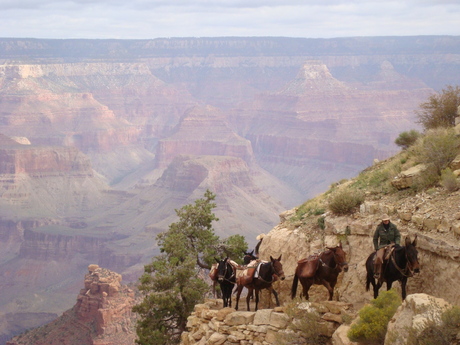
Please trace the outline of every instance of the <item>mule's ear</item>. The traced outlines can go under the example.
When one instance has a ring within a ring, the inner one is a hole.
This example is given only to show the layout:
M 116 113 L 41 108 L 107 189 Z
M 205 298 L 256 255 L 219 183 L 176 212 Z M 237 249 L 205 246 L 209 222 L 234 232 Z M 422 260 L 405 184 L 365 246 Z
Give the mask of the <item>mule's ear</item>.
M 278 261 L 281 261 L 282 254 L 281 254 L 278 259 Z
M 219 261 L 215 256 L 214 258 L 217 263 L 220 263 L 220 259 Z
M 413 246 L 416 247 L 417 241 L 417 234 L 416 234 L 412 243 Z
M 342 248 L 342 243 L 340 240 L 339 243 L 338 247 L 341 248 Z
M 409 237 L 408 235 L 405 239 L 405 246 L 407 246 L 411 244 L 411 242 Z
M 252 250 L 249 254 L 252 256 L 254 252 L 254 250 Z
M 271 256 L 270 255 L 270 260 L 273 261 L 274 261 L 273 257 Z

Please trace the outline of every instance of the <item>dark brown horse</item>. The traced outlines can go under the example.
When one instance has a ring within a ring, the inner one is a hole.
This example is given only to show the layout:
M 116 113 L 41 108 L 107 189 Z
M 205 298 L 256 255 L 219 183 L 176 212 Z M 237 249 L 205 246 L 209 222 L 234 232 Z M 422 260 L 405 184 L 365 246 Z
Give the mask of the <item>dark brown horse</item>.
M 236 283 L 236 268 L 233 266 L 228 258 L 221 260 L 215 258 L 218 264 L 217 271 L 217 280 L 220 285 L 221 290 L 222 294 L 223 303 L 223 307 L 231 307 L 232 303 L 231 297 L 232 293 L 233 287 Z
M 303 289 L 302 295 L 308 300 L 309 298 L 308 291 L 312 285 L 324 285 L 327 289 L 329 293 L 329 300 L 332 300 L 335 287 L 339 273 L 343 271 L 348 272 L 348 264 L 346 261 L 346 254 L 342 248 L 341 242 L 339 245 L 333 248 L 329 248 L 321 253 L 299 261 L 295 273 L 291 291 L 291 298 L 295 298 L 299 280 L 301 282 Z
M 276 277 L 284 281 L 285 277 L 281 261 L 280 263 L 282 254 L 278 259 L 275 259 L 270 256 L 270 262 L 261 262 L 252 275 L 240 277 L 237 280 L 237 293 L 235 310 L 238 310 L 239 299 L 244 286 L 249 290 L 246 298 L 247 304 L 247 310 L 250 311 L 250 299 L 254 290 L 255 292 L 255 310 L 258 311 L 259 291 L 263 289 L 268 289 L 275 297 L 277 306 L 280 305 L 277 292 L 273 289 L 272 284 L 277 278 Z M 258 273 L 256 278 L 255 273 Z
M 369 291 L 370 283 L 373 286 L 374 298 L 377 298 L 379 290 L 385 281 L 387 285 L 387 290 L 390 290 L 393 282 L 397 280 L 400 281 L 402 293 L 402 299 L 406 299 L 406 289 L 407 279 L 413 276 L 414 273 L 420 273 L 420 266 L 418 260 L 418 253 L 416 248 L 417 238 L 417 234 L 412 242 L 411 242 L 409 237 L 405 237 L 405 246 L 395 246 L 394 250 L 392 251 L 389 259 L 385 261 L 382 267 L 382 275 L 383 281 L 380 281 L 374 278 L 374 258 L 377 252 L 373 252 L 366 261 L 367 278 L 366 281 L 366 291 Z
M 257 257 L 253 255 L 254 251 L 254 250 L 250 252 L 245 252 L 243 251 L 244 256 L 243 259 L 243 264 L 246 265 L 247 265 L 252 261 L 257 259 Z

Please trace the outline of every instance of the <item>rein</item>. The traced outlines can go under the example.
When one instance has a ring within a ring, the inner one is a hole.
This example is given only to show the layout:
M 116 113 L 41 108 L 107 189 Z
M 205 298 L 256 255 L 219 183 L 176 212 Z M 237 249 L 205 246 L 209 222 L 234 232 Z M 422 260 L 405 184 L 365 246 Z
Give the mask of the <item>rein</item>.
M 236 284 L 236 281 L 234 282 L 229 279 L 231 279 L 236 276 L 235 271 L 235 270 L 231 264 L 230 263 L 226 263 L 225 272 L 225 274 L 222 279 L 225 281 L 229 282 L 233 284 Z M 228 278 L 226 278 L 228 267 L 229 265 L 232 269 L 232 273 L 230 277 Z
M 406 266 L 404 270 L 397 265 L 395 258 L 395 253 L 393 252 L 391 256 L 391 260 L 395 267 L 399 272 L 401 274 L 405 277 L 411 277 L 413 276 L 413 272 L 410 266 L 410 262 L 407 257 L 407 251 L 405 251 L 406 262 Z M 407 274 L 405 273 L 408 272 Z
M 321 257 L 325 252 L 322 252 L 319 258 L 319 262 L 320 261 L 322 266 L 325 266 L 330 269 L 337 269 L 339 265 L 340 266 L 344 266 L 349 264 L 346 262 L 345 262 L 338 264 L 337 262 L 338 260 L 336 258 L 337 255 L 336 254 L 334 251 L 331 251 L 333 255 L 334 260 L 336 264 L 335 267 L 332 267 L 328 265 L 323 261 Z

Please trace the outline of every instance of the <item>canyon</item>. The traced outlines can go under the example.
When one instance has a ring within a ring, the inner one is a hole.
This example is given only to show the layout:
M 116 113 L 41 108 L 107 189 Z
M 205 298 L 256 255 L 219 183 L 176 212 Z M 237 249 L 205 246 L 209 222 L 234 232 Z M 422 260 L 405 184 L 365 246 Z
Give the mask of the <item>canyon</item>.
M 73 305 L 82 276 L 91 262 L 118 272 L 129 282 L 135 282 L 150 258 L 159 253 L 154 237 L 176 219 L 174 210 L 199 198 L 207 188 L 217 194 L 215 214 L 221 219 L 215 225 L 216 234 L 223 237 L 235 234 L 244 234 L 251 248 L 258 233 L 267 232 L 277 224 L 279 214 L 326 190 L 331 183 L 354 176 L 377 159 L 384 159 L 399 151 L 393 141 L 403 131 L 419 129 L 414 111 L 433 93 L 450 84 L 454 85 L 460 68 L 460 37 L 426 36 L 328 39 L 260 38 L 200 38 L 137 40 L 66 40 L 0 39 L 0 290 L 0 320 L 10 320 L 21 313 L 37 317 L 22 324 L 2 321 L 0 331 L 3 339 L 48 321 L 42 315 L 58 315 Z

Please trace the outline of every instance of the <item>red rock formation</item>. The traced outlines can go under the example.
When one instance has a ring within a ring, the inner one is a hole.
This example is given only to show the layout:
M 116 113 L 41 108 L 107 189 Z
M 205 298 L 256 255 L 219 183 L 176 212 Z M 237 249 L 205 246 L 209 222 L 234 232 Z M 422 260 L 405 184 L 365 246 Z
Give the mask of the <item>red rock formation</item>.
M 79 150 L 74 147 L 40 147 L 27 145 L 19 145 L 12 148 L 0 148 L 0 174 L 27 174 L 32 176 L 36 175 L 42 177 L 47 174 L 51 175 L 56 174 L 71 173 L 76 177 L 81 177 L 85 176 L 90 177 L 94 175 L 91 169 L 91 164 L 88 158 L 81 154 Z
M 31 330 L 8 341 L 7 345 L 90 345 L 124 345 L 135 344 L 135 315 L 131 311 L 133 306 L 137 303 L 134 291 L 120 283 L 122 279 L 121 275 L 95 265 L 88 265 L 89 273 L 85 275 L 84 287 L 78 296 L 76 305 L 55 320 L 41 327 Z

